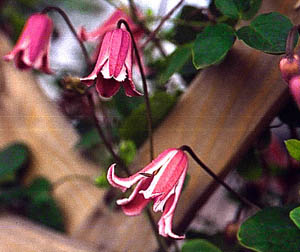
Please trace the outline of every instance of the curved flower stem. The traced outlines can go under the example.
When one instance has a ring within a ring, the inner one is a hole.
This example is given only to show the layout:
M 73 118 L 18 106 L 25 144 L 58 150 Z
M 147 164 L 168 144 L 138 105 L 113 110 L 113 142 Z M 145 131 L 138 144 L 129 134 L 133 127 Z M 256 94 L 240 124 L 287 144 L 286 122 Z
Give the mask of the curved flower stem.
M 122 168 L 125 171 L 126 175 L 130 176 L 130 173 L 127 167 L 124 163 L 122 159 L 117 155 L 109 141 L 107 139 L 103 132 L 102 127 L 101 129 L 100 123 L 95 112 L 95 104 L 91 93 L 89 91 L 87 94 L 88 101 L 92 112 L 92 117 L 94 121 L 96 129 L 97 129 L 98 133 L 103 141 L 104 144 L 115 160 Z
M 135 41 L 131 30 L 128 24 L 124 19 L 120 19 L 117 24 L 117 27 L 120 28 L 122 24 L 124 24 L 131 37 L 138 65 L 142 79 L 145 100 L 147 113 L 148 129 L 149 133 L 150 147 L 150 160 L 151 162 L 154 158 L 154 154 L 152 125 L 152 116 L 150 103 L 146 79 L 141 61 L 137 46 Z
M 190 155 L 196 162 L 199 165 L 216 181 L 224 187 L 231 193 L 235 196 L 243 203 L 258 210 L 261 210 L 262 208 L 256 204 L 249 201 L 249 200 L 242 196 L 231 188 L 230 186 L 221 179 L 210 169 L 203 163 L 189 146 L 185 145 L 184 145 L 179 148 L 180 149 L 184 151 L 187 151 Z
M 93 186 L 95 185 L 94 182 L 91 177 L 86 175 L 80 174 L 70 174 L 72 175 L 67 175 L 62 177 L 55 181 L 54 182 L 52 185 L 52 191 L 53 191 L 66 182 L 74 180 L 77 180 L 85 182 L 93 185 Z
M 293 26 L 289 32 L 286 42 L 286 55 L 288 58 L 292 58 L 294 53 L 294 43 L 297 32 L 299 33 L 300 25 L 297 25 Z
M 161 20 L 161 21 L 154 31 L 151 33 L 149 35 L 147 39 L 143 44 L 141 47 L 142 48 L 144 48 L 152 39 L 156 37 L 156 35 L 160 30 L 163 25 L 172 15 L 175 11 L 184 1 L 185 0 L 181 0 L 169 11 L 170 12 L 166 14 Z
M 59 13 L 61 15 L 68 26 L 70 30 L 78 42 L 82 51 L 86 62 L 89 68 L 92 64 L 87 51 L 83 43 L 79 38 L 74 27 L 66 13 L 60 8 L 55 6 L 48 6 L 41 11 L 42 14 L 45 14 L 51 11 L 55 11 Z

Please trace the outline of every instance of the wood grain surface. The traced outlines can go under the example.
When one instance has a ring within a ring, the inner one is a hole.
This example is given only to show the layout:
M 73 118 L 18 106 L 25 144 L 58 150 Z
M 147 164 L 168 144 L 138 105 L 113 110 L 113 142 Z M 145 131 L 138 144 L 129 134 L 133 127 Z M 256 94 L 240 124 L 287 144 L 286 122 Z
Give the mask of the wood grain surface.
M 99 251 L 97 247 L 74 239 L 62 234 L 54 232 L 31 222 L 14 215 L 2 214 L 0 217 L 0 251 L 3 252 L 95 252 Z

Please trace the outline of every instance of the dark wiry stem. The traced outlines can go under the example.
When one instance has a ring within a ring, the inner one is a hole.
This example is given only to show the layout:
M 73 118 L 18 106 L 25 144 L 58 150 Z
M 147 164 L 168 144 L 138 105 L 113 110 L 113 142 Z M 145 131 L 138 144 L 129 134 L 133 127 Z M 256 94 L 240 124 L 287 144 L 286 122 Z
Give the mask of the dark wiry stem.
M 172 15 L 175 11 L 184 1 L 185 0 L 180 0 L 182 1 L 179 1 L 177 5 L 172 8 L 161 20 L 161 21 L 155 30 L 149 35 L 147 39 L 141 47 L 144 48 L 152 39 L 153 41 L 153 39 L 160 30 L 163 25 Z
M 216 181 L 224 187 L 231 193 L 234 195 L 243 203 L 258 210 L 261 210 L 261 207 L 251 202 L 242 196 L 238 193 L 233 190 L 230 186 L 221 179 L 210 169 L 203 163 L 189 146 L 184 145 L 180 147 L 181 150 L 186 151 L 190 154 L 190 155 L 196 162 L 199 165 Z
M 297 32 L 299 32 L 299 30 L 300 26 L 298 25 L 294 25 L 296 26 L 293 26 L 289 32 L 286 42 L 286 56 L 289 58 L 293 58 L 294 50 L 294 43 Z
M 135 52 L 138 65 L 142 79 L 145 100 L 147 112 L 148 129 L 149 133 L 150 147 L 150 160 L 151 162 L 154 158 L 153 136 L 152 127 L 152 115 L 151 110 L 149 97 L 147 84 L 146 79 L 141 61 L 137 46 L 134 39 L 132 32 L 128 24 L 124 19 L 120 19 L 117 25 L 119 29 L 123 23 L 123 26 L 124 24 L 126 28 L 130 34 L 130 35 L 132 39 L 133 47 Z
M 66 13 L 61 9 L 58 7 L 53 6 L 49 6 L 45 8 L 44 8 L 41 13 L 44 14 L 45 14 L 51 11 L 55 11 L 59 13 L 61 15 L 68 26 L 70 30 L 78 42 L 82 51 L 86 62 L 89 67 L 92 65 L 92 64 L 87 51 L 83 43 L 78 36 L 74 27 Z
M 92 114 L 92 117 L 94 121 L 98 133 L 103 141 L 104 144 L 115 160 L 122 168 L 126 173 L 129 177 L 130 173 L 127 167 L 124 163 L 123 161 L 116 153 L 113 149 L 110 143 L 107 139 L 103 132 L 102 127 L 101 129 L 100 123 L 97 116 L 95 112 L 95 106 L 93 98 L 91 93 L 88 92 L 87 95 L 88 100 Z

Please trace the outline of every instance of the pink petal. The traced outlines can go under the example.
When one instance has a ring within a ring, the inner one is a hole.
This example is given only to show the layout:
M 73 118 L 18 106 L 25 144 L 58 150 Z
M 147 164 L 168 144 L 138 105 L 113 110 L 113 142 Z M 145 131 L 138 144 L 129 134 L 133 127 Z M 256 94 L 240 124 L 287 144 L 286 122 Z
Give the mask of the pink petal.
M 13 50 L 9 54 L 4 57 L 6 60 L 10 60 L 15 59 L 15 63 L 18 68 L 23 69 L 34 68 L 45 72 L 46 73 L 52 73 L 51 69 L 50 71 L 48 60 L 47 61 L 47 66 L 43 64 L 43 58 L 48 56 L 50 43 L 50 39 L 53 28 L 53 24 L 51 19 L 45 14 L 34 14 L 28 19 L 18 40 Z
M 126 80 L 122 83 L 125 90 L 125 94 L 130 97 L 139 96 L 143 95 L 143 94 L 137 91 L 132 81 L 128 79 Z
M 154 160 L 151 163 L 141 170 L 133 175 L 127 178 L 121 178 L 115 175 L 114 169 L 115 165 L 115 164 L 111 165 L 109 169 L 108 168 L 107 178 L 110 184 L 115 187 L 119 188 L 123 191 L 126 191 L 127 188 L 129 188 L 142 179 L 146 177 L 140 173 L 146 173 L 151 174 L 160 168 L 161 168 L 164 163 L 167 162 L 170 157 L 171 156 L 178 150 L 176 149 L 168 149 L 163 152 Z
M 167 200 L 165 208 L 163 214 L 160 219 L 158 223 L 159 230 L 159 234 L 165 237 L 170 237 L 174 239 L 184 239 L 185 237 L 184 235 L 182 236 L 177 235 L 172 232 L 172 225 L 174 213 L 183 185 L 186 174 L 186 168 L 181 175 L 175 189 L 175 194 L 171 194 L 173 195 Z
M 138 192 L 141 190 L 145 190 L 150 184 L 152 180 L 152 178 L 144 178 L 139 181 L 139 182 L 132 193 L 129 198 L 117 200 L 117 204 L 122 206 L 123 211 L 126 215 L 130 215 L 131 216 L 140 214 L 141 212 L 145 207 L 151 199 L 146 199 Z
M 139 37 L 141 37 L 142 30 L 138 28 L 129 16 L 125 12 L 120 9 L 116 9 L 110 17 L 100 26 L 95 30 L 91 32 L 87 32 L 84 27 L 81 27 L 79 32 L 79 36 L 82 41 L 91 40 L 95 40 L 101 38 L 105 32 L 112 30 L 116 27 L 117 22 L 121 19 L 125 19 L 129 24 L 130 28 L 135 32 L 138 33 Z
M 293 78 L 289 81 L 289 85 L 290 91 L 299 109 L 300 109 L 300 76 L 297 76 Z
M 155 176 L 151 184 L 147 190 L 142 192 L 145 198 L 152 198 L 156 195 L 162 195 L 158 200 L 157 204 L 159 204 L 159 201 L 163 201 L 164 197 L 166 197 L 173 188 L 174 188 L 183 172 L 187 169 L 188 164 L 188 160 L 187 156 L 184 152 L 180 150 L 176 150 L 166 163 L 162 166 L 158 173 Z
M 111 45 L 109 55 L 109 71 L 110 75 L 115 77 L 116 78 L 117 78 L 121 71 L 125 63 L 125 60 L 127 56 L 128 50 L 130 48 L 131 40 L 130 36 L 128 32 L 121 29 L 114 29 L 112 33 Z
M 120 88 L 120 83 L 113 79 L 105 79 L 101 77 L 98 77 L 96 83 L 96 89 L 98 93 L 102 96 L 107 98 L 111 97 L 117 93 Z
M 53 24 L 51 19 L 45 14 L 38 14 L 31 16 L 31 17 L 28 21 L 28 36 L 27 34 L 25 35 L 30 37 L 30 43 L 28 48 L 29 50 L 29 58 L 32 62 L 35 61 L 40 54 L 42 52 L 46 53 L 49 46 L 50 38 L 53 28 Z
M 86 77 L 80 79 L 84 84 L 89 85 L 87 86 L 93 85 L 95 79 L 98 77 L 99 73 L 103 67 L 108 61 L 110 46 L 112 36 L 112 32 L 107 32 L 105 35 L 100 48 L 98 58 L 95 66 L 92 72 Z

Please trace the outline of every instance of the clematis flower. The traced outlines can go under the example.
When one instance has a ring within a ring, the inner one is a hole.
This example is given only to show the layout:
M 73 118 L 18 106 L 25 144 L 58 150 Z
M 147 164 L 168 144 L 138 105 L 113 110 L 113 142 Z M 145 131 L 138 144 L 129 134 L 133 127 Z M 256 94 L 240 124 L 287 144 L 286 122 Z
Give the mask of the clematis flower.
M 172 148 L 164 151 L 153 161 L 139 172 L 127 178 L 120 178 L 115 175 L 115 164 L 111 165 L 107 174 L 107 179 L 111 185 L 120 189 L 124 192 L 135 184 L 137 184 L 131 195 L 127 198 L 117 200 L 117 204 L 121 206 L 125 214 L 131 216 L 140 214 L 146 205 L 153 199 L 153 209 L 155 212 L 162 211 L 163 213 L 158 223 L 159 230 L 159 234 L 165 237 L 170 237 L 176 239 L 182 239 L 185 237 L 177 235 L 172 232 L 172 224 L 174 213 L 183 185 L 188 165 L 188 159 L 186 154 L 182 150 Z
M 128 24 L 131 30 L 139 51 L 143 67 L 146 73 L 150 72 L 146 65 L 144 60 L 142 51 L 140 48 L 140 42 L 144 35 L 144 31 L 139 25 L 135 24 L 131 17 L 127 14 L 125 10 L 120 9 L 116 9 L 108 19 L 103 22 L 100 26 L 93 31 L 89 32 L 83 27 L 80 28 L 78 34 L 79 38 L 83 41 L 97 41 L 98 44 L 92 56 L 92 61 L 96 61 L 99 53 L 101 42 L 105 33 L 114 30 L 118 21 L 123 18 Z M 138 11 L 138 16 L 143 19 L 142 13 Z M 135 64 L 136 59 L 134 55 L 133 60 Z
M 110 97 L 114 95 L 120 88 L 121 84 L 124 86 L 126 95 L 131 97 L 132 96 L 140 96 L 141 94 L 136 89 L 134 84 L 132 80 L 132 43 L 130 35 L 127 31 L 122 29 L 123 28 L 119 28 L 108 32 L 104 36 L 95 68 L 89 76 L 80 79 L 83 83 L 89 86 L 93 84 L 96 79 L 96 89 L 99 94 L 104 97 Z
M 53 28 L 53 24 L 51 20 L 48 15 L 44 14 L 34 14 L 28 19 L 22 32 L 15 46 L 11 52 L 4 57 L 5 60 L 12 60 L 14 59 L 16 67 L 22 70 L 28 69 L 32 68 L 40 70 L 48 74 L 52 73 L 49 66 L 49 59 L 48 55 L 50 44 L 50 39 Z

